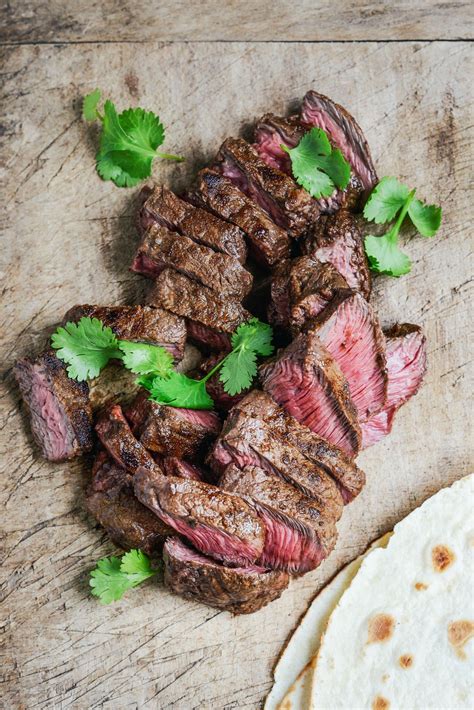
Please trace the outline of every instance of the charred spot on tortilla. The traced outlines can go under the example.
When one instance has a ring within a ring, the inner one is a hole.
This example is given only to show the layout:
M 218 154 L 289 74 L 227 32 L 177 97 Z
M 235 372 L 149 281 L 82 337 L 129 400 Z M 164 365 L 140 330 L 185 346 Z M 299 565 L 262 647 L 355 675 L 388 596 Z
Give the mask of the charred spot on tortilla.
M 368 638 L 367 643 L 386 642 L 393 635 L 393 631 L 395 620 L 393 617 L 387 614 L 381 613 L 371 618 L 368 624 Z
M 400 656 L 399 660 L 399 664 L 401 668 L 406 669 L 410 668 L 413 664 L 413 656 L 410 654 L 404 654 Z
M 448 625 L 448 640 L 454 649 L 459 658 L 466 659 L 466 653 L 464 649 L 465 644 L 474 636 L 474 622 L 470 620 L 459 620 L 453 622 Z
M 432 561 L 435 571 L 442 573 L 451 566 L 454 562 L 456 558 L 454 552 L 450 548 L 445 545 L 440 544 L 433 547 L 432 552 Z
M 425 591 L 427 588 L 428 590 L 428 585 L 422 582 L 417 582 L 414 584 L 414 588 L 418 591 Z
M 390 706 L 390 702 L 385 698 L 381 696 L 376 696 L 372 704 L 372 710 L 388 710 Z

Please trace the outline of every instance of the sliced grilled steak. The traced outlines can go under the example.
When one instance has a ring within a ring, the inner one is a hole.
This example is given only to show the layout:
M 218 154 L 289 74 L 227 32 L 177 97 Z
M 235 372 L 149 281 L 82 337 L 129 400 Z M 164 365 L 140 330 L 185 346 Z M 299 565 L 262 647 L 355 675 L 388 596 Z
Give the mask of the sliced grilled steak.
M 164 347 L 177 359 L 182 359 L 186 338 L 186 329 L 184 320 L 173 314 L 160 308 L 153 308 L 146 306 L 102 306 L 85 304 L 73 306 L 66 314 L 63 322 L 78 321 L 82 317 L 96 318 L 102 321 L 104 325 L 110 327 L 118 338 L 131 341 L 148 343 Z
M 162 466 L 164 471 L 167 475 L 195 480 L 203 480 L 203 471 L 193 463 L 174 457 L 168 457 L 163 459 Z
M 189 337 L 210 347 L 221 346 L 220 349 L 230 349 L 229 335 L 242 323 L 250 319 L 250 315 L 237 300 L 222 297 L 214 291 L 194 282 L 186 276 L 170 269 L 165 269 L 156 280 L 154 286 L 148 296 L 148 303 L 155 306 L 161 306 L 174 313 L 187 319 Z M 220 336 L 213 340 L 213 334 Z
M 230 179 L 239 189 L 266 211 L 274 222 L 295 237 L 300 236 L 319 216 L 319 209 L 316 203 L 307 191 L 297 185 L 292 178 L 280 170 L 269 166 L 265 161 L 261 160 L 254 148 L 242 139 L 229 138 L 222 144 L 217 157 L 219 162 L 218 168 L 226 178 Z
M 214 215 L 181 199 L 164 186 L 157 186 L 152 191 L 145 194 L 146 199 L 142 204 L 139 214 L 139 231 L 145 231 L 152 223 L 158 223 L 173 231 L 176 231 L 192 239 L 197 243 L 210 247 L 216 251 L 230 255 L 238 259 L 242 263 L 246 261 L 247 251 L 243 234 L 238 227 L 218 218 Z
M 127 472 L 109 459 L 105 452 L 100 452 L 94 465 L 92 482 L 88 489 L 86 496 L 86 508 L 106 531 L 114 543 L 127 550 L 137 548 L 154 557 L 161 552 L 166 537 L 174 532 L 153 513 L 136 499 L 133 490 L 133 476 Z
M 256 466 L 281 477 L 298 488 L 301 492 L 315 500 L 328 518 L 334 521 L 338 519 L 342 513 L 343 501 L 337 485 L 320 465 L 309 460 L 294 446 L 284 439 L 280 439 L 263 419 L 248 416 L 237 407 L 229 415 L 224 425 L 222 432 L 208 458 L 211 468 L 221 474 L 231 462 L 242 469 L 248 466 Z
M 355 218 L 351 213 L 345 210 L 341 210 L 334 215 L 320 219 L 314 227 L 302 241 L 302 248 L 303 252 L 323 262 L 332 264 L 341 274 L 352 289 L 360 291 L 364 297 L 369 298 L 372 284 L 368 262 L 365 253 L 362 234 Z
M 253 280 L 252 275 L 244 269 L 236 258 L 225 254 L 216 252 L 207 247 L 196 244 L 192 239 L 171 231 L 159 224 L 153 224 L 144 233 L 132 265 L 131 270 L 155 279 L 165 268 L 170 267 L 203 285 L 215 290 L 222 296 L 228 296 L 241 299 L 250 292 Z
M 385 356 L 385 340 L 376 316 L 371 307 L 360 294 L 354 293 L 334 299 L 315 321 L 313 329 L 329 352 L 336 361 L 347 379 L 352 400 L 357 409 L 360 422 L 364 421 L 382 409 L 386 401 L 387 387 L 387 380 Z
M 290 330 L 294 335 L 309 325 L 337 295 L 348 292 L 349 288 L 344 278 L 331 264 L 325 264 L 316 259 L 309 256 L 303 256 L 282 263 L 276 272 L 271 286 L 272 302 L 269 311 L 269 321 Z
M 274 359 L 260 367 L 260 375 L 263 388 L 293 417 L 330 443 L 339 448 L 351 457 L 355 456 L 360 448 L 361 434 L 355 406 L 351 398 L 348 382 L 340 368 L 314 332 L 312 330 L 300 335 Z
M 262 160 L 272 167 L 279 169 L 287 174 L 292 175 L 291 161 L 287 153 L 281 147 L 282 143 L 290 148 L 295 147 L 310 127 L 302 122 L 299 116 L 293 115 L 286 118 L 278 117 L 271 114 L 265 114 L 257 123 L 255 133 L 255 143 L 254 147 Z M 330 197 L 322 197 L 314 201 L 322 214 L 332 214 L 341 208 L 350 209 L 357 209 L 362 191 L 362 185 L 356 174 L 352 173 L 349 184 L 344 190 L 335 190 Z
M 51 461 L 60 461 L 69 459 L 91 450 L 93 444 L 92 431 L 92 410 L 89 398 L 89 389 L 86 382 L 78 382 L 69 378 L 64 363 L 58 359 L 51 349 L 34 358 L 20 359 L 15 365 L 13 371 L 29 414 L 32 434 L 44 457 Z
M 387 381 L 387 398 L 383 409 L 362 424 L 362 449 L 372 445 L 390 433 L 396 412 L 403 404 L 417 392 L 422 382 L 426 369 L 426 339 L 419 326 L 408 324 L 400 324 L 385 332 L 386 339 Z
M 302 121 L 310 126 L 316 126 L 326 131 L 334 143 L 341 151 L 355 173 L 360 179 L 364 189 L 369 190 L 373 188 L 377 181 L 377 177 L 370 153 L 369 147 L 360 127 L 355 120 L 344 108 L 327 97 L 314 91 L 308 91 L 302 102 L 301 115 Z
M 365 483 L 365 474 L 354 462 L 343 454 L 337 447 L 333 446 L 300 423 L 277 404 L 268 394 L 258 390 L 254 390 L 235 406 L 236 410 L 250 418 L 261 419 L 269 429 L 274 437 L 277 437 L 295 447 L 309 460 L 326 471 L 338 485 L 345 503 L 349 502 L 359 494 Z
M 255 507 L 266 527 L 265 546 L 258 564 L 275 569 L 282 569 L 292 574 L 302 574 L 316 567 L 334 548 L 337 537 L 336 524 L 323 513 L 323 509 L 312 500 L 274 474 L 252 466 L 240 469 L 231 464 L 225 471 L 220 481 L 220 487 L 224 490 L 237 494 Z
M 289 579 L 286 573 L 279 571 L 269 571 L 255 565 L 242 568 L 225 567 L 186 546 L 179 538 L 169 538 L 164 547 L 165 583 L 171 591 L 188 599 L 201 602 L 210 606 L 237 614 L 253 613 L 280 596 L 282 592 L 288 585 Z
M 154 469 L 156 464 L 151 456 L 142 444 L 136 438 L 132 432 L 128 423 L 124 416 L 121 406 L 117 404 L 112 404 L 105 408 L 99 415 L 95 428 L 99 438 L 105 448 L 116 463 L 130 473 L 134 475 L 139 468 Z
M 133 477 L 135 494 L 142 503 L 148 507 L 165 522 L 190 541 L 198 550 L 216 559 L 238 566 L 252 564 L 263 552 L 265 533 L 264 527 L 258 516 L 248 504 L 239 497 L 224 492 L 212 485 L 199 481 L 162 475 L 158 470 L 152 471 L 142 469 Z
M 230 180 L 206 168 L 199 173 L 198 186 L 198 193 L 191 195 L 191 199 L 197 199 L 214 213 L 239 227 L 246 235 L 252 254 L 257 261 L 265 267 L 272 267 L 282 259 L 289 257 L 290 245 L 290 239 L 286 231 L 275 224 L 263 210 L 237 188 Z

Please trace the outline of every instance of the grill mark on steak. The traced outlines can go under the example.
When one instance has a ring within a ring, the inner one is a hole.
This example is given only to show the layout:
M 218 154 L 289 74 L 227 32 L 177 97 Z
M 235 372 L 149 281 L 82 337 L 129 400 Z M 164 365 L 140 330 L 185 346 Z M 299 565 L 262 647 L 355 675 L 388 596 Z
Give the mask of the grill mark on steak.
M 153 459 L 143 445 L 134 436 L 124 416 L 121 406 L 117 404 L 112 404 L 105 408 L 99 415 L 95 428 L 99 438 L 105 448 L 116 463 L 130 473 L 135 474 L 139 468 L 154 469 L 156 465 Z
M 307 229 L 308 225 L 316 221 L 319 216 L 319 208 L 307 191 L 297 185 L 292 178 L 280 170 L 270 166 L 262 160 L 252 146 L 242 139 L 238 138 L 227 138 L 222 145 L 217 156 L 218 163 L 217 168 L 225 177 L 229 179 L 244 193 L 263 209 L 277 225 L 290 232 L 291 236 L 298 237 Z
M 263 389 L 294 418 L 334 446 L 338 447 L 350 457 L 355 456 L 360 448 L 361 434 L 355 406 L 351 398 L 348 382 L 340 368 L 314 332 L 311 330 L 301 334 L 273 360 L 261 366 L 260 375 Z
M 372 445 L 390 433 L 396 412 L 411 397 L 416 394 L 422 382 L 426 369 L 426 339 L 420 327 L 412 324 L 398 324 L 385 332 L 386 344 L 387 380 L 387 398 L 383 409 L 362 424 L 362 449 Z
M 283 258 L 288 258 L 290 249 L 290 239 L 286 231 L 275 224 L 263 210 L 237 188 L 230 180 L 211 170 L 205 169 L 198 174 L 198 191 L 189 195 L 190 200 L 197 200 L 214 213 L 239 227 L 246 235 L 253 257 L 265 267 L 271 268 Z
M 386 401 L 387 387 L 387 378 L 385 356 L 385 340 L 377 318 L 372 308 L 359 293 L 341 295 L 326 308 L 314 322 L 312 329 L 336 361 L 347 379 L 351 397 L 357 409 L 359 420 L 364 421 L 372 415 L 380 411 Z
M 233 568 L 225 567 L 186 546 L 179 538 L 169 538 L 164 547 L 165 584 L 171 591 L 185 598 L 203 603 L 216 608 L 228 611 L 234 614 L 243 614 L 255 612 L 280 596 L 283 590 L 288 586 L 289 578 L 286 573 L 279 571 L 268 571 L 255 565 L 242 568 Z
M 180 360 L 183 356 L 186 337 L 186 329 L 184 320 L 164 309 L 145 306 L 104 306 L 83 304 L 72 307 L 65 315 L 63 323 L 79 321 L 81 317 L 97 318 L 106 326 L 111 328 L 117 338 L 129 341 L 148 343 L 166 348 L 176 360 Z
M 173 232 L 161 225 L 153 224 L 147 229 L 143 235 L 132 265 L 130 270 L 155 278 L 167 267 L 172 268 L 203 285 L 216 291 L 223 297 L 228 296 L 241 299 L 249 293 L 252 287 L 253 278 L 251 274 L 243 268 L 239 261 L 234 257 L 214 251 L 208 247 L 200 246 L 187 237 Z
M 325 440 L 300 423 L 275 402 L 267 393 L 257 390 L 253 390 L 239 403 L 235 407 L 242 415 L 262 420 L 271 432 L 273 436 L 296 447 L 302 455 L 315 464 L 321 467 L 334 479 L 340 490 L 344 503 L 348 503 L 359 494 L 365 483 L 365 473 L 357 467 L 354 461 L 344 455 L 339 448 L 331 445 Z
M 320 219 L 302 240 L 301 245 L 303 253 L 311 256 L 321 262 L 332 264 L 335 269 L 343 276 L 350 288 L 360 291 L 367 300 L 371 294 L 372 280 L 367 258 L 365 252 L 362 233 L 358 225 L 356 217 L 346 210 L 340 210 L 334 215 Z
M 213 214 L 178 197 L 165 186 L 158 186 L 144 194 L 145 200 L 141 206 L 138 219 L 138 230 L 141 234 L 154 222 L 186 236 L 198 243 L 234 257 L 241 263 L 245 262 L 247 255 L 247 251 L 243 234 L 238 227 L 223 220 Z
M 257 467 L 244 467 L 242 470 L 231 464 L 225 471 L 219 484 L 222 489 L 237 494 L 254 505 L 266 527 L 265 546 L 261 557 L 258 562 L 264 566 L 285 570 L 293 574 L 302 574 L 318 566 L 334 547 L 337 537 L 336 528 L 334 522 L 321 514 L 321 509 L 314 501 L 280 478 Z
M 262 554 L 265 533 L 263 525 L 257 515 L 247 503 L 238 497 L 224 492 L 212 485 L 199 481 L 161 475 L 157 470 L 140 469 L 134 477 L 134 485 L 135 493 L 139 500 L 179 533 L 188 539 L 198 550 L 210 556 L 233 565 L 244 566 L 254 562 Z
M 24 358 L 16 362 L 13 372 L 29 415 L 32 434 L 44 457 L 51 461 L 60 461 L 67 460 L 91 450 L 93 444 L 92 433 L 92 409 L 89 397 L 89 388 L 86 382 L 78 382 L 68 377 L 65 364 L 58 359 L 53 350 L 48 350 L 34 358 Z

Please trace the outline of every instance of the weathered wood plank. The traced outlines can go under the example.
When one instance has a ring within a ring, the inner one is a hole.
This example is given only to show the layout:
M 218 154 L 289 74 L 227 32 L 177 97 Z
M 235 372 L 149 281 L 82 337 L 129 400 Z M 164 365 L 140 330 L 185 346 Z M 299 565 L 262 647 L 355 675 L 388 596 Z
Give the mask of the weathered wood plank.
M 257 708 L 270 683 L 270 670 L 281 645 L 317 589 L 335 570 L 434 491 L 473 469 L 473 448 L 468 397 L 472 387 L 469 341 L 472 326 L 471 203 L 467 188 L 472 161 L 470 49 L 466 43 L 441 43 L 325 45 L 205 44 L 149 44 L 145 53 L 140 45 L 20 47 L 3 49 L 4 83 L 2 156 L 8 178 L 3 195 L 4 244 L 0 254 L 3 292 L 0 339 L 2 369 L 0 457 L 4 538 L 2 580 L 6 643 L 3 654 L 4 702 L 8 708 L 177 708 Z M 380 174 L 396 174 L 418 188 L 421 196 L 443 204 L 445 219 L 441 234 L 432 240 L 412 239 L 406 246 L 414 262 L 412 274 L 401 279 L 378 279 L 375 298 L 385 325 L 399 319 L 422 323 L 429 338 L 429 368 L 426 383 L 419 395 L 402 410 L 390 438 L 360 457 L 369 479 L 366 490 L 344 513 L 337 550 L 318 571 L 294 582 L 281 599 L 252 617 L 235 618 L 171 596 L 156 583 L 134 591 L 121 603 L 104 608 L 88 596 L 87 573 L 97 558 L 114 549 L 83 511 L 82 497 L 87 478 L 86 461 L 53 466 L 39 459 L 18 409 L 18 394 L 9 374 L 14 358 L 36 350 L 50 327 L 74 301 L 118 302 L 140 298 L 144 282 L 127 270 L 136 237 L 131 223 L 133 193 L 100 181 L 94 171 L 94 141 L 89 128 L 80 121 L 80 96 L 98 84 L 122 106 L 135 102 L 159 110 L 169 133 L 165 147 L 190 156 L 186 165 L 157 165 L 156 175 L 176 186 L 186 184 L 196 167 L 212 156 L 224 136 L 237 133 L 244 123 L 267 110 L 280 111 L 312 85 L 353 110 L 367 134 Z
M 108 0 L 92 3 L 88 0 L 24 0 L 18 3 L 5 2 L 3 12 L 5 18 L 0 33 L 1 41 L 11 42 L 164 41 L 206 41 L 213 40 L 236 41 L 323 41 L 445 39 L 467 39 L 473 37 L 473 19 L 472 4 L 464 0 L 452 0 L 448 3 L 441 0 L 419 0 L 412 2 L 393 3 L 388 0 L 378 1 L 345 0 L 336 5 L 328 0 L 301 0 L 297 3 L 286 0 L 253 3 L 234 0 L 223 3 L 213 0 L 202 0 L 193 3 L 182 0 L 163 0 L 153 3 L 142 0 Z

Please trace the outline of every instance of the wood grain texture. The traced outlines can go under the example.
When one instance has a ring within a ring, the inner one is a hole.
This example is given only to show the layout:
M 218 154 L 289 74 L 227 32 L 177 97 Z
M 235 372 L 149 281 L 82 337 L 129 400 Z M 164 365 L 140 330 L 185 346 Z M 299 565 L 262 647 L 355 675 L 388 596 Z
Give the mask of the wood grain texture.
M 0 32 L 0 40 L 6 42 L 86 42 L 211 41 L 335 41 L 445 39 L 467 39 L 473 36 L 473 15 L 472 4 L 466 0 L 425 0 L 394 2 L 387 0 L 342 0 L 336 5 L 329 0 L 281 0 L 252 2 L 237 0 L 201 0 L 194 2 L 183 0 L 161 0 L 155 3 L 144 0 L 22 0 L 16 3 L 4 0 L 5 21 Z
M 0 462 L 3 541 L 1 573 L 4 629 L 2 697 L 7 708 L 157 708 L 190 709 L 258 708 L 270 684 L 271 670 L 281 645 L 317 590 L 343 564 L 435 491 L 472 470 L 474 456 L 471 427 L 472 355 L 472 208 L 467 186 L 472 168 L 471 89 L 472 64 L 467 43 L 431 43 L 332 45 L 302 44 L 156 44 L 123 44 L 67 46 L 27 46 L 3 48 L 2 171 L 7 178 L 3 192 L 1 266 L 3 301 L 0 324 L 0 356 L 2 372 Z M 344 512 L 337 551 L 315 572 L 293 582 L 282 598 L 254 616 L 238 618 L 171 596 L 156 582 L 130 592 L 122 602 L 104 608 L 88 595 L 88 571 L 99 557 L 115 549 L 83 511 L 83 490 L 88 477 L 87 461 L 53 465 L 39 459 L 18 404 L 18 393 L 10 374 L 15 358 L 38 350 L 50 328 L 75 302 L 129 303 L 142 297 L 144 279 L 127 271 L 136 239 L 132 223 L 134 190 L 121 190 L 99 180 L 94 169 L 95 135 L 80 119 L 80 96 L 98 85 L 121 106 L 137 103 L 158 110 L 169 132 L 165 147 L 189 157 L 185 165 L 156 164 L 156 176 L 178 187 L 187 183 L 194 171 L 214 154 L 221 140 L 267 110 L 281 111 L 311 87 L 328 94 L 354 112 L 367 134 L 380 175 L 395 174 L 418 188 L 420 196 L 444 205 L 444 224 L 438 236 L 430 240 L 407 235 L 406 248 L 414 262 L 412 272 L 402 279 L 378 278 L 374 296 L 384 325 L 402 319 L 422 324 L 428 336 L 429 370 L 422 392 L 401 410 L 391 436 L 359 458 L 369 480 L 363 494 Z

